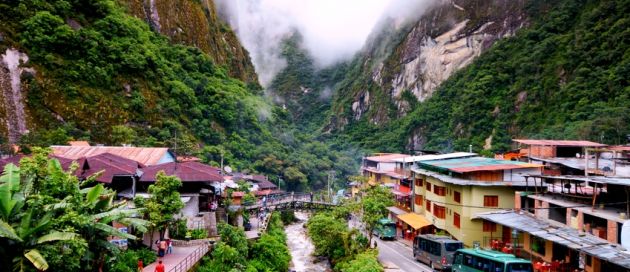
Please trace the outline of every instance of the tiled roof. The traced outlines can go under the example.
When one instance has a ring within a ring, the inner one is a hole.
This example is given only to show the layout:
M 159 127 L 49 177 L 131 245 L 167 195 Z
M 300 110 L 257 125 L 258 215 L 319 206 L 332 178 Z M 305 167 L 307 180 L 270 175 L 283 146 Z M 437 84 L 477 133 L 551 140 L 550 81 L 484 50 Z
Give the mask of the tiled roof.
M 100 171 L 104 171 L 100 176 L 96 178 L 97 181 L 110 184 L 115 176 L 136 176 L 138 169 L 145 166 L 133 160 L 128 159 L 109 153 L 103 153 L 85 159 L 82 165 L 80 177 L 82 178 L 86 178 Z
M 590 141 L 574 140 L 544 140 L 522 139 L 515 139 L 512 141 L 519 143 L 529 145 L 534 145 L 557 146 L 569 146 L 592 147 L 603 147 L 607 146 L 607 145 L 594 142 Z
M 382 154 L 384 155 L 380 155 L 367 157 L 365 159 L 369 161 L 380 162 L 396 162 L 393 160 L 403 158 L 410 157 L 410 155 L 404 154 Z
M 544 165 L 533 164 L 515 161 L 501 160 L 479 157 L 475 157 L 471 158 L 456 159 L 444 160 L 422 161 L 418 163 L 421 165 L 429 166 L 448 170 L 454 172 L 460 173 L 480 171 L 486 171 L 503 170 L 529 168 L 542 167 Z
M 107 146 L 51 146 L 54 155 L 74 160 L 84 157 L 90 157 L 105 153 L 110 153 L 125 158 L 139 162 L 145 165 L 154 165 L 160 162 L 161 159 L 169 152 L 168 148 L 148 147 L 129 147 Z
M 216 181 L 218 182 L 224 180 L 220 173 L 220 169 L 198 162 L 182 162 L 180 163 L 174 162 L 145 167 L 143 170 L 143 174 L 140 179 L 141 182 L 155 182 L 157 173 L 160 171 L 164 171 L 166 175 L 175 175 L 183 182 L 211 182 Z

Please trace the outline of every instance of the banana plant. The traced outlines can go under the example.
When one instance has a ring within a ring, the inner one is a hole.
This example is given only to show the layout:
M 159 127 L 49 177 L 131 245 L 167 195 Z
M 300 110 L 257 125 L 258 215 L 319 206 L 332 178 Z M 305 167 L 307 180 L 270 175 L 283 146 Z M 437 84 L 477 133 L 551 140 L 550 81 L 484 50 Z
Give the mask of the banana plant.
M 49 266 L 45 259 L 38 250 L 38 246 L 48 243 L 77 239 L 81 239 L 78 234 L 71 232 L 64 232 L 55 230 L 51 228 L 51 220 L 53 216 L 53 212 L 48 212 L 36 219 L 32 217 L 35 213 L 33 208 L 24 210 L 26 196 L 30 187 L 27 180 L 21 183 L 19 168 L 12 164 L 6 166 L 3 174 L 0 178 L 0 244 L 6 247 L 11 252 L 2 252 L 2 256 L 14 256 L 11 260 L 16 271 L 24 271 L 31 266 L 41 271 L 47 270 Z

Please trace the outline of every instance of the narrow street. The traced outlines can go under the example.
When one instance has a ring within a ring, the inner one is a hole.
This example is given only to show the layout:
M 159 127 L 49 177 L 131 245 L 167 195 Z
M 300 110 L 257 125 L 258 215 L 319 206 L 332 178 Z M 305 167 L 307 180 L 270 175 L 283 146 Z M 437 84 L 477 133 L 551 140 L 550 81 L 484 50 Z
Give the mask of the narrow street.
M 412 250 L 410 247 L 396 240 L 392 241 L 385 241 L 378 238 L 373 238 L 377 241 L 377 245 L 379 250 L 379 261 L 387 267 L 391 264 L 393 264 L 398 267 L 402 271 L 410 272 L 423 271 L 432 271 L 429 267 L 415 260 L 414 261 Z
M 390 268 L 396 267 L 400 269 L 400 271 L 411 272 L 418 272 L 416 271 L 425 272 L 432 271 L 429 267 L 417 261 L 413 257 L 413 252 L 411 247 L 397 240 L 389 241 L 385 241 L 373 236 L 373 241 L 376 241 L 379 252 L 378 260 L 386 267 L 386 271 L 398 271 Z M 361 223 L 356 216 L 352 216 L 348 223 L 350 227 L 357 228 L 367 235 Z

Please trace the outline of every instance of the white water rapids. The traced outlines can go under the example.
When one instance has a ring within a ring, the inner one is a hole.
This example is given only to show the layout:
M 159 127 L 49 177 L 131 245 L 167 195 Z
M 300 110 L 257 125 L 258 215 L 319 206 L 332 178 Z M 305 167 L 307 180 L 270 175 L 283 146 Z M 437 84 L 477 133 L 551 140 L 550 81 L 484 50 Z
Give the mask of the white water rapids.
M 328 262 L 324 259 L 319 259 L 313 256 L 315 249 L 310 238 L 307 235 L 304 225 L 308 219 L 309 214 L 302 212 L 295 212 L 295 215 L 299 222 L 286 226 L 285 231 L 287 235 L 287 244 L 292 257 L 291 270 L 298 272 L 314 272 L 331 271 Z

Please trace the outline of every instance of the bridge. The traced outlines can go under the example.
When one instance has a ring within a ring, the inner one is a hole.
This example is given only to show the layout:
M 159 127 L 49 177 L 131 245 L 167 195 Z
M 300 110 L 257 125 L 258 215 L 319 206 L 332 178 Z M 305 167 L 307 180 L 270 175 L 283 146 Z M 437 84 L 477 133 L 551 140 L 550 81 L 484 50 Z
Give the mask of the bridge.
M 259 199 L 254 203 L 246 203 L 242 206 L 244 210 L 252 211 L 256 211 L 262 208 L 272 211 L 293 210 L 301 211 L 302 210 L 326 210 L 338 205 L 338 204 L 314 196 L 311 199 L 311 195 L 307 193 L 288 193 L 281 195 L 275 195 L 269 196 L 264 199 Z

